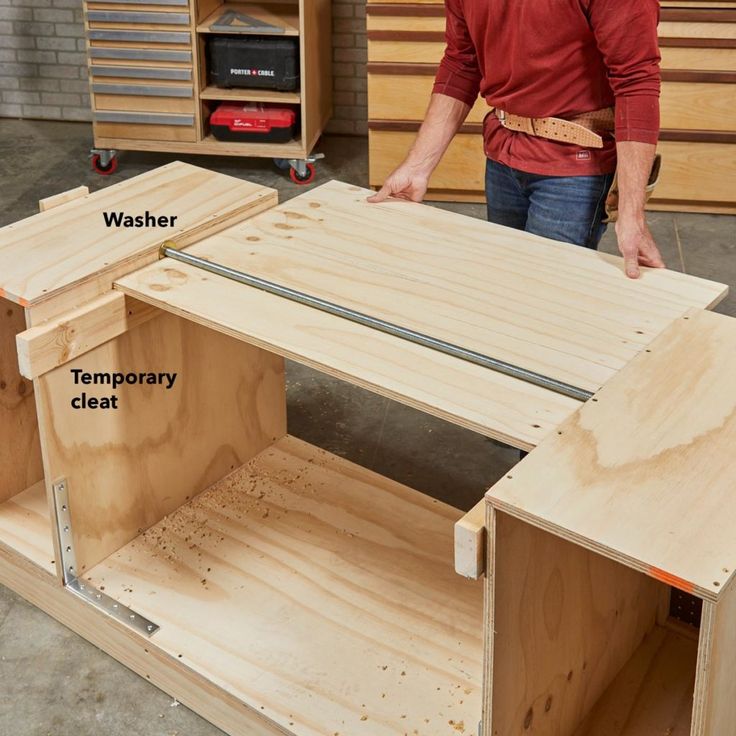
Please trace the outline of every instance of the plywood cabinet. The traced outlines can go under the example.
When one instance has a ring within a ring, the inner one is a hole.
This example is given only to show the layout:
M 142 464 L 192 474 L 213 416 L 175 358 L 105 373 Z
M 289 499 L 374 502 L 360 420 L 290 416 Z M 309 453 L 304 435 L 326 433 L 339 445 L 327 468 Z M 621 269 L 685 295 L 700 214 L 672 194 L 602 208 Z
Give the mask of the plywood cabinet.
M 735 188 L 729 185 L 736 173 L 736 123 L 733 104 L 736 62 L 736 4 L 662 2 L 660 33 L 662 75 L 660 151 L 664 159 L 661 182 L 650 205 L 652 209 L 726 213 L 736 212 Z M 444 50 L 444 8 L 441 2 L 413 3 L 368 1 L 368 64 L 370 185 L 378 188 L 391 170 L 403 160 L 423 118 L 436 70 Z M 482 120 L 488 109 L 485 101 L 479 99 L 430 183 L 430 199 L 483 201 L 485 159 L 482 144 Z
M 106 158 L 110 150 L 150 150 L 219 155 L 259 156 L 307 161 L 332 112 L 331 58 L 330 54 L 331 12 L 328 0 L 264 0 L 253 4 L 224 3 L 219 0 L 128 0 L 123 3 L 103 3 L 98 0 L 84 1 L 95 145 Z M 299 39 L 300 87 L 294 92 L 248 89 L 223 89 L 211 84 L 206 49 L 207 41 L 213 34 L 211 25 L 230 9 L 283 28 L 283 35 Z M 215 139 L 210 130 L 209 117 L 219 103 L 241 101 L 275 104 L 296 109 L 298 122 L 296 137 L 286 143 L 226 142 Z
M 734 546 L 730 532 L 736 320 L 707 312 L 728 290 L 721 284 L 661 269 L 627 281 L 619 259 L 404 201 L 370 206 L 366 189 L 334 181 L 278 206 L 270 189 L 178 162 L 90 195 L 82 188 L 45 202 L 44 212 L 0 230 L 1 345 L 0 580 L 233 736 L 424 735 L 487 733 L 593 736 L 722 736 L 731 716 Z M 532 453 L 481 501 L 462 553 L 491 572 L 483 582 L 454 573 L 455 531 L 463 512 L 288 434 L 283 359 L 288 358 Z M 158 255 L 167 236 L 190 256 L 229 267 L 574 384 L 591 393 L 588 403 L 206 271 L 193 262 Z M 150 208 L 152 201 L 178 219 L 174 232 L 101 229 L 100 207 Z M 671 586 L 694 593 L 704 602 L 700 634 L 668 619 Z

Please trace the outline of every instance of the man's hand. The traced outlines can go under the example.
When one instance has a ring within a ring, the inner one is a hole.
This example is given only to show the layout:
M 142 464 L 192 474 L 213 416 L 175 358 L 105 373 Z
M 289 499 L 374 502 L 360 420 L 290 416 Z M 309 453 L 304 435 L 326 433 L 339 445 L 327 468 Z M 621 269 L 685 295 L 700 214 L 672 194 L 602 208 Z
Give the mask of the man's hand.
M 372 203 L 384 202 L 388 197 L 395 197 L 414 202 L 422 202 L 428 186 L 429 174 L 421 168 L 405 161 L 390 174 L 379 191 L 367 200 Z
M 664 268 L 664 263 L 654 240 L 646 223 L 645 214 L 646 189 L 652 168 L 656 149 L 655 145 L 630 141 L 618 141 L 617 145 L 618 161 L 618 205 L 619 213 L 615 228 L 620 252 L 624 258 L 626 276 L 635 279 L 640 276 L 640 266 Z
M 628 278 L 637 279 L 640 275 L 640 266 L 659 268 L 664 268 L 665 264 L 643 216 L 632 218 L 619 216 L 615 226 L 619 249 L 624 259 L 625 271 Z
M 461 101 L 443 94 L 433 94 L 423 123 L 405 161 L 389 175 L 380 191 L 368 198 L 371 203 L 381 202 L 392 196 L 420 203 L 426 193 L 429 179 L 455 134 L 467 116 L 471 106 Z

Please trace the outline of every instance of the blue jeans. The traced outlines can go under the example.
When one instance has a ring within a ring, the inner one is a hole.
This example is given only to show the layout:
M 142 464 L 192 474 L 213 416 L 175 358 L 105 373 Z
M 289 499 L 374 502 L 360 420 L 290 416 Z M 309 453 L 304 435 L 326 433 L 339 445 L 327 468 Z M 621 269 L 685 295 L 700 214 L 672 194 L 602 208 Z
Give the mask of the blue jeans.
M 486 189 L 488 221 L 556 240 L 596 249 L 606 229 L 602 221 L 605 217 L 605 202 L 614 174 L 579 176 L 547 176 L 526 173 L 488 159 L 486 170 Z

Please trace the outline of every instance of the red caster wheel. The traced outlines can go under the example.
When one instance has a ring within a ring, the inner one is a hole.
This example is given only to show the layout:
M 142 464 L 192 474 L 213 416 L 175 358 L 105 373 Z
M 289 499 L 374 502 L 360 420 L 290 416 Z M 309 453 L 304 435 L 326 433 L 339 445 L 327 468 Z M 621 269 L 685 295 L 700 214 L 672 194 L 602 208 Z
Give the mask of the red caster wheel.
M 312 182 L 315 177 L 315 166 L 311 163 L 306 163 L 307 172 L 303 175 L 300 175 L 295 168 L 290 168 L 290 177 L 293 182 L 298 185 L 306 185 Z
M 101 175 L 111 175 L 118 169 L 118 160 L 116 156 L 111 158 L 107 165 L 103 165 L 99 154 L 94 154 L 91 159 L 92 170 Z

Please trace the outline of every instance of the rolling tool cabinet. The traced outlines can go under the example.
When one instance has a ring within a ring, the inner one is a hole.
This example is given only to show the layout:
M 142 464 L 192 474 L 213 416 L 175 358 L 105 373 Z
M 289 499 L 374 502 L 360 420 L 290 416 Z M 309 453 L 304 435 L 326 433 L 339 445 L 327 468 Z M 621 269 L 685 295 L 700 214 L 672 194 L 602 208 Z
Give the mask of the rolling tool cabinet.
M 573 736 L 724 736 L 733 721 L 734 571 L 732 446 L 736 436 L 736 320 L 707 312 L 728 290 L 720 284 L 665 270 L 646 271 L 640 282 L 625 279 L 619 259 L 408 202 L 366 203 L 367 190 L 334 181 L 279 206 L 269 189 L 177 162 L 90 195 L 80 191 L 43 203 L 43 212 L 0 230 L 1 345 L 0 441 L 0 581 L 232 735 L 448 736 L 466 733 Z M 531 452 L 467 514 L 287 434 L 284 357 Z M 173 241 L 176 251 L 285 286 L 578 387 L 592 396 L 586 402 L 237 282 L 159 253 L 163 241 Z M 177 216 L 173 227 L 102 229 L 101 211 L 120 208 Z M 676 625 L 666 617 L 671 586 L 703 599 L 701 629 Z M 116 395 L 118 409 L 75 409 L 83 392 L 88 406 Z M 121 376 L 115 390 L 104 377 Z
M 736 106 L 732 103 L 736 93 L 736 2 L 725 2 L 662 0 L 659 33 L 662 58 L 661 131 L 658 149 L 663 157 L 661 178 L 648 209 L 736 214 Z M 370 186 L 380 187 L 388 174 L 403 160 L 419 128 L 431 91 L 436 70 L 444 51 L 445 10 L 441 0 L 426 0 L 420 3 L 368 0 L 368 81 Z M 479 99 L 430 180 L 429 199 L 456 201 L 484 201 L 484 158 L 482 140 L 482 121 L 489 108 L 484 99 Z
M 164 151 L 173 153 L 268 157 L 288 168 L 295 183 L 308 183 L 314 176 L 314 148 L 332 112 L 331 55 L 331 10 L 329 0 L 262 0 L 256 4 L 226 3 L 217 0 L 124 0 L 119 2 L 84 0 L 94 132 L 93 168 L 103 174 L 116 170 L 118 150 Z M 254 29 L 254 37 L 297 39 L 299 51 L 300 85 L 293 91 L 240 88 L 219 88 L 212 81 L 206 49 L 209 37 L 245 38 L 245 33 L 229 34 L 211 27 L 230 10 L 283 29 L 283 33 L 258 34 Z M 219 102 L 260 102 L 297 109 L 300 131 L 286 143 L 218 141 L 210 130 L 209 119 Z

